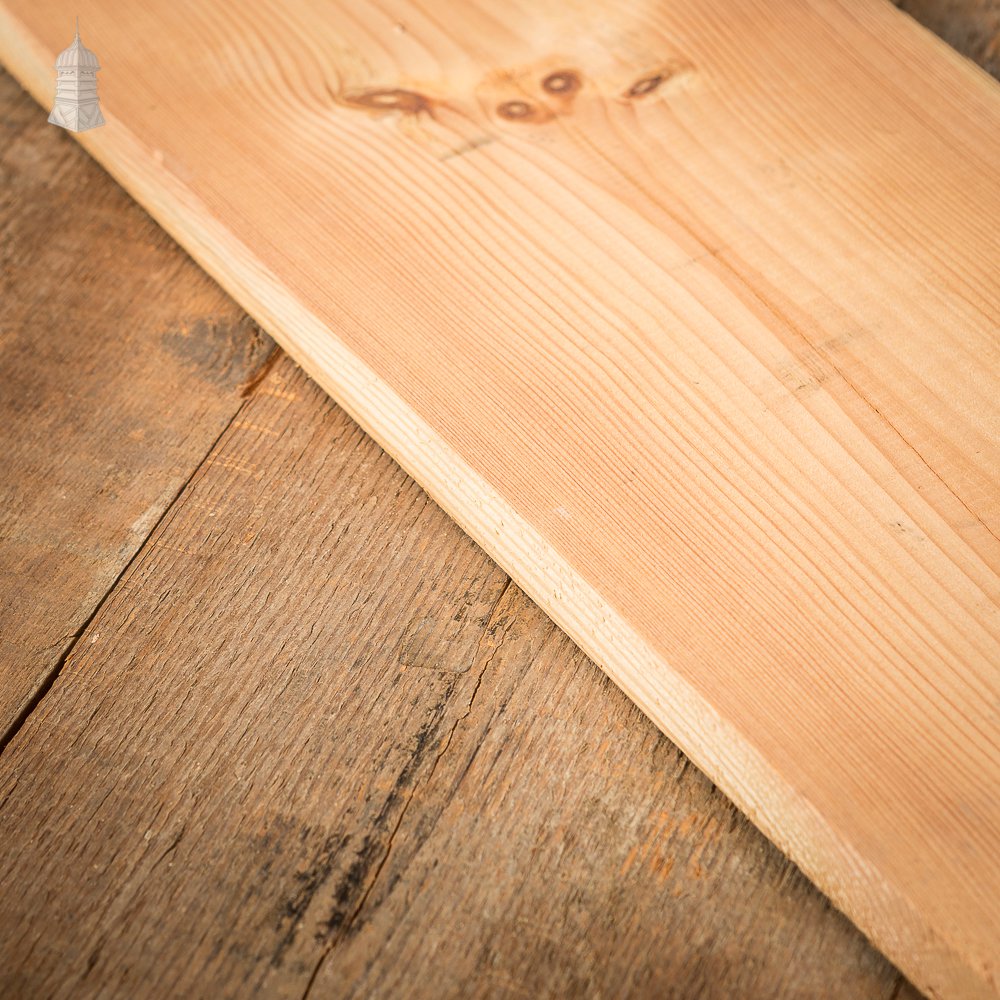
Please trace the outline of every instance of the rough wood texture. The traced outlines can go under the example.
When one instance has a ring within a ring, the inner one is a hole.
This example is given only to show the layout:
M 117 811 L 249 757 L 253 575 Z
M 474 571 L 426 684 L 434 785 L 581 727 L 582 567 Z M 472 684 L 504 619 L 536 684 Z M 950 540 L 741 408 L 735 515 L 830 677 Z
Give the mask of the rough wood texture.
M 415 998 L 504 997 L 892 998 L 899 976 L 656 730 L 378 448 L 286 360 L 258 387 L 82 637 L 53 688 L 0 759 L 0 992 L 12 996 Z
M 499 24 L 488 7 L 461 5 L 439 23 L 406 2 L 347 8 L 303 1 L 287 13 L 218 2 L 152 5 L 126 24 L 106 2 L 84 12 L 107 66 L 103 90 L 108 126 L 85 141 L 395 454 L 609 672 L 925 988 L 954 995 L 995 995 L 998 929 L 997 578 L 996 232 L 980 209 L 996 203 L 1000 104 L 994 84 L 883 3 L 698 3 L 602 10 L 511 8 Z M 57 4 L 8 2 L 0 42 L 5 57 L 40 97 L 49 92 L 51 56 L 66 42 Z
M 3 139 L 0 149 L 0 463 L 0 748 L 42 691 L 78 632 L 240 405 L 240 387 L 253 374 L 272 345 L 211 281 L 190 266 L 185 255 L 64 133 L 38 122 L 38 105 L 5 74 L 0 74 Z

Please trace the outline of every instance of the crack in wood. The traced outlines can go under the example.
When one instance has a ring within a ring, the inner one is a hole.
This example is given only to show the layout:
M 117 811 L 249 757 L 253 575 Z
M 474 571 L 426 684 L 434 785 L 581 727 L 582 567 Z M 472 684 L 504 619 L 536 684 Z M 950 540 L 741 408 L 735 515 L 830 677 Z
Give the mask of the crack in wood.
M 351 913 L 344 918 L 336 909 L 325 924 L 327 931 L 339 931 L 334 939 L 328 942 L 318 958 L 302 994 L 302 1000 L 307 999 L 328 957 L 344 937 L 353 932 L 390 856 L 396 836 L 402 825 L 417 789 L 415 784 L 411 789 L 390 832 L 383 851 L 367 887 Z M 457 729 L 471 713 L 485 675 L 503 644 L 511 626 L 509 620 L 498 641 L 485 660 L 476 678 L 466 709 L 456 718 L 433 760 L 423 783 L 429 785 L 440 762 L 447 752 Z M 376 842 L 366 836 L 361 855 L 349 871 L 349 875 L 338 887 L 338 900 L 361 882 L 369 869 Z M 496 612 L 512 584 L 508 577 L 493 605 L 472 658 L 473 664 L 478 658 L 486 639 L 494 634 Z M 421 730 L 418 746 L 401 775 L 407 771 L 415 771 L 427 741 L 425 730 Z M 377 830 L 393 803 L 395 794 L 404 782 L 399 780 L 388 797 L 374 825 Z M 454 688 L 454 682 L 448 689 L 446 702 Z

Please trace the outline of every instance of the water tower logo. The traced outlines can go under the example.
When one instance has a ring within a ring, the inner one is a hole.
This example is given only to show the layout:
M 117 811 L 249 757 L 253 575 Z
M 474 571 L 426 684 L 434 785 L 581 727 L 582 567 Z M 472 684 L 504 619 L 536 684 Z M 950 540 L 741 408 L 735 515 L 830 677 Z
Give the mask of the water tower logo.
M 96 54 L 82 45 L 79 32 L 79 22 L 77 18 L 76 34 L 72 44 L 59 55 L 56 61 L 57 83 L 54 107 L 48 119 L 50 123 L 77 132 L 101 126 L 105 124 L 98 102 L 96 74 L 100 68 Z

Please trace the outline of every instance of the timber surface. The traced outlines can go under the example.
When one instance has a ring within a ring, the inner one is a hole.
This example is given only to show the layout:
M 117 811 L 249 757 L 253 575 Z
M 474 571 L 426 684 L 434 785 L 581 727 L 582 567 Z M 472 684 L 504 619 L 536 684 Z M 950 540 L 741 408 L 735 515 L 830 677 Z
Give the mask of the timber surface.
M 643 934 L 649 934 L 651 928 L 628 924 L 627 918 L 622 911 L 616 914 L 613 906 L 609 909 L 607 920 L 610 927 L 626 926 L 633 939 L 631 942 L 640 957 L 631 956 L 632 964 L 615 965 L 616 952 L 613 947 L 610 960 L 607 956 L 599 956 L 595 973 L 591 965 L 592 978 L 580 981 L 585 983 L 589 982 L 597 990 L 603 984 L 600 978 L 609 969 L 618 970 L 618 978 L 615 982 L 638 988 L 641 984 L 650 987 L 650 995 L 663 995 L 667 983 L 677 983 L 678 996 L 694 995 L 700 987 L 707 995 L 714 995 L 712 991 L 717 990 L 719 996 L 728 994 L 734 991 L 744 995 L 802 995 L 802 996 L 818 995 L 831 995 L 829 984 L 821 984 L 822 971 L 817 974 L 817 978 L 813 980 L 795 978 L 801 974 L 796 971 L 794 962 L 790 965 L 786 956 L 784 960 L 781 957 L 787 955 L 781 948 L 777 950 L 778 961 L 773 964 L 761 961 L 756 965 L 753 957 L 753 943 L 756 935 L 752 926 L 748 930 L 740 920 L 754 924 L 753 917 L 733 917 L 730 913 L 730 922 L 746 937 L 737 944 L 727 938 L 724 930 L 717 926 L 706 933 L 694 933 L 695 949 L 681 948 L 681 958 L 670 969 L 662 960 L 659 966 L 654 963 L 649 977 L 648 982 L 639 983 L 628 978 L 629 974 L 633 974 L 638 962 L 640 969 L 649 970 L 649 955 L 643 955 Z M 323 943 L 323 949 L 318 954 L 317 963 L 312 970 L 316 972 L 314 983 L 318 996 L 321 986 L 326 983 L 326 990 L 336 993 L 342 981 L 338 978 L 339 970 L 346 968 L 355 970 L 348 982 L 367 984 L 367 987 L 388 982 L 391 985 L 391 970 L 379 969 L 378 968 L 366 979 L 355 976 L 357 970 L 361 966 L 371 965 L 371 950 L 358 952 L 357 946 L 353 951 L 348 947 L 345 949 L 343 942 L 351 937 L 350 928 L 360 927 L 363 929 L 358 932 L 358 939 L 365 938 L 366 944 L 362 948 L 391 953 L 391 944 L 387 944 L 392 939 L 398 949 L 397 956 L 399 961 L 413 959 L 406 949 L 420 948 L 420 935 L 418 929 L 411 926 L 402 929 L 398 926 L 408 912 L 415 894 L 411 886 L 409 890 L 402 890 L 403 896 L 396 895 L 394 906 L 403 908 L 404 916 L 400 917 L 398 914 L 384 918 L 373 917 L 370 922 L 377 925 L 381 919 L 382 933 L 368 931 L 368 918 L 361 915 L 365 913 L 365 908 L 377 903 L 380 906 L 384 896 L 373 888 L 370 893 L 366 891 L 361 905 L 351 918 L 345 918 L 342 913 L 343 907 L 330 907 L 329 913 L 325 917 L 314 913 L 303 922 L 305 925 L 311 921 L 320 925 L 320 932 L 313 934 L 316 941 Z M 495 931 L 492 936 L 482 934 L 481 947 L 474 955 L 485 956 L 488 960 L 485 964 L 476 964 L 469 955 L 468 940 L 456 936 L 453 928 L 436 928 L 440 938 L 432 937 L 429 943 L 439 949 L 444 948 L 451 961 L 458 961 L 457 953 L 460 952 L 472 965 L 470 966 L 474 982 L 484 983 L 474 978 L 477 973 L 482 973 L 483 968 L 497 968 L 499 966 L 501 970 L 496 976 L 496 982 L 501 985 L 494 984 L 494 990 L 509 989 L 513 996 L 523 989 L 532 995 L 545 995 L 546 981 L 552 988 L 549 990 L 550 996 L 560 993 L 560 988 L 569 988 L 574 982 L 571 979 L 565 977 L 570 974 L 566 971 L 570 963 L 568 959 L 561 965 L 557 962 L 555 967 L 562 970 L 553 974 L 553 979 L 542 982 L 541 985 L 530 978 L 539 974 L 538 955 L 554 956 L 566 958 L 566 948 L 571 946 L 574 948 L 577 956 L 572 961 L 579 964 L 581 954 L 587 953 L 588 944 L 581 945 L 579 939 L 570 934 L 566 938 L 567 927 L 562 927 L 562 935 L 559 940 L 548 944 L 535 942 L 536 947 L 544 950 L 527 953 L 523 949 L 513 947 L 508 942 L 506 948 L 503 945 L 497 944 Z M 418 872 L 420 867 L 411 859 L 422 854 L 425 869 L 435 870 L 435 863 L 440 861 L 440 854 L 433 851 L 441 849 L 442 843 L 448 845 L 445 849 L 460 852 L 449 836 L 442 840 L 442 829 L 450 835 L 450 827 L 443 827 L 432 819 L 430 825 L 439 836 L 436 842 L 429 837 L 427 842 L 432 845 L 426 849 L 407 847 L 407 823 L 401 823 L 398 829 L 391 830 L 389 841 L 394 850 L 386 850 L 378 861 L 379 872 L 384 867 L 390 872 L 390 877 L 397 877 L 397 882 L 392 884 L 397 885 L 406 881 L 415 868 Z M 536 874 L 533 871 L 520 871 L 519 878 L 528 879 L 528 899 L 534 899 L 532 913 L 528 914 L 527 923 L 530 926 L 533 918 L 537 917 L 537 933 L 541 935 L 544 928 L 549 928 L 549 933 L 553 925 L 565 920 L 570 913 L 577 926 L 587 929 L 602 926 L 592 912 L 589 919 L 581 910 L 568 905 L 565 899 L 560 899 L 558 895 L 554 899 L 551 885 L 544 892 L 536 888 L 533 896 L 529 876 Z M 687 838 L 693 833 L 696 837 L 703 828 L 697 820 L 678 823 L 678 816 L 667 811 L 661 827 L 651 826 L 652 840 L 645 845 L 634 843 L 634 854 L 630 859 L 628 855 L 622 860 L 622 873 L 632 870 L 637 858 L 648 856 L 651 850 L 649 843 L 658 843 L 658 838 L 666 836 L 671 845 L 671 850 L 676 856 L 671 856 L 665 865 L 662 858 L 650 862 L 651 870 L 668 868 L 668 877 L 676 870 L 677 862 L 685 850 L 676 843 L 678 837 Z M 296 877 L 300 875 L 307 888 L 303 890 L 303 896 L 308 897 L 304 902 L 297 903 L 292 906 L 296 912 L 301 909 L 304 913 L 312 905 L 312 901 L 315 896 L 322 897 L 322 892 L 317 893 L 315 886 L 326 886 L 328 879 L 336 876 L 338 863 L 342 865 L 347 863 L 343 856 L 339 862 L 332 860 L 336 852 L 336 838 L 328 843 L 325 840 L 323 849 L 312 857 L 319 857 L 320 861 L 312 867 L 304 862 L 296 869 Z M 451 812 L 446 812 L 446 807 L 440 804 L 449 801 L 446 794 L 442 800 L 440 784 L 443 781 L 446 789 L 450 779 L 450 769 L 443 762 L 439 765 L 436 763 L 437 757 L 435 753 L 435 765 L 432 767 L 430 774 L 427 776 L 426 784 L 420 786 L 428 790 L 428 794 L 437 791 L 437 804 L 432 807 L 432 817 L 440 817 L 442 815 L 447 815 L 450 824 L 458 822 L 455 815 L 462 815 L 462 810 L 467 809 L 466 805 L 457 812 L 453 808 Z M 369 855 L 380 855 L 378 847 L 370 844 L 358 833 L 341 828 L 330 833 L 330 836 L 338 836 L 348 842 L 354 836 L 356 845 L 359 841 L 366 846 L 358 855 L 360 864 L 356 867 L 352 861 L 348 873 L 351 876 L 345 880 L 349 882 L 360 874 L 362 882 L 370 870 L 365 868 L 369 860 Z M 249 956 L 255 950 L 245 942 L 243 944 L 236 944 L 227 959 L 217 960 L 215 968 L 225 968 L 223 975 L 232 976 L 242 961 L 244 970 L 249 969 L 253 963 Z M 57 860 L 54 864 L 50 863 L 46 871 L 49 885 L 49 892 L 46 894 L 42 889 L 46 883 L 43 882 L 34 898 L 44 913 L 44 898 L 52 898 L 51 888 L 62 879 L 68 879 L 73 869 L 71 856 L 64 867 Z M 485 847 L 483 844 L 477 849 L 473 849 L 475 864 L 482 866 L 484 855 L 490 856 L 488 852 L 496 852 L 509 871 L 513 865 L 516 871 L 516 859 L 512 862 L 509 853 L 511 846 L 506 840 Z M 499 904 L 496 899 L 490 901 L 496 904 L 495 909 L 504 915 L 497 921 L 501 930 L 509 931 L 512 926 L 508 919 L 514 909 L 509 896 L 504 894 L 510 891 L 510 883 L 503 883 L 495 890 L 499 897 Z M 148 897 L 133 910 L 144 918 L 160 918 L 170 927 L 170 916 L 163 901 L 160 900 L 161 909 L 157 912 L 156 902 L 149 903 Z M 844 995 L 869 995 L 865 990 L 870 989 L 870 996 L 884 995 L 878 977 L 868 984 L 844 979 L 848 984 Z M 75 901 L 80 912 L 92 912 L 94 921 L 99 907 L 96 903 L 94 895 L 90 894 L 96 888 L 92 884 L 87 892 L 81 889 L 82 897 Z M 136 828 L 130 827 L 126 821 L 119 831 L 120 837 L 117 841 L 113 840 L 108 848 L 111 855 L 116 850 L 124 849 L 127 853 L 131 841 L 129 840 L 129 835 L 135 835 Z M 472 711 L 474 705 L 481 705 L 483 696 L 492 690 L 486 685 L 486 673 L 483 675 L 483 684 L 474 689 L 470 698 L 469 717 L 472 717 L 483 709 L 477 709 L 476 713 Z M 692 927 L 698 928 L 697 918 L 692 918 L 690 913 L 676 913 L 677 924 L 675 929 L 680 931 L 684 936 L 692 932 Z M 281 380 L 274 386 L 272 383 L 268 391 L 288 392 L 287 385 L 297 377 L 289 370 L 283 373 L 277 371 L 273 374 Z M 428 646 L 432 656 L 446 657 L 455 648 L 464 656 L 466 649 L 459 643 L 454 648 L 450 641 L 442 646 Z M 655 939 L 646 937 L 647 945 L 669 950 L 672 948 L 677 951 L 677 936 Z M 571 885 L 572 894 L 578 904 L 585 908 L 588 901 L 601 899 L 601 891 L 584 894 L 588 897 L 580 904 L 580 882 Z M 481 897 L 474 897 L 469 904 L 468 914 L 471 914 L 471 919 L 481 921 L 484 912 Z M 647 919 L 655 921 L 657 919 L 662 919 L 663 900 L 658 895 L 650 908 L 646 910 Z M 109 880 L 104 885 L 96 887 L 112 893 L 121 886 L 121 871 L 109 873 Z M 738 908 L 743 901 L 742 897 L 727 898 L 723 886 L 729 883 L 715 884 L 712 890 L 718 894 L 720 899 L 726 899 L 726 904 Z M 384 820 L 386 815 L 391 815 L 393 809 L 399 805 L 399 799 L 387 793 L 383 803 L 389 803 L 386 814 L 384 816 L 381 805 L 373 815 Z M 463 888 L 466 888 L 464 880 L 468 878 L 462 865 L 458 866 L 458 874 L 453 866 L 447 870 L 452 878 L 460 880 L 458 883 L 449 882 L 448 885 L 461 884 Z M 524 832 L 519 830 L 515 819 L 510 819 L 506 828 L 499 824 L 501 829 L 505 829 L 505 836 L 516 839 Z M 555 877 L 557 882 L 562 866 L 567 865 L 565 845 L 559 840 L 559 858 Z M 76 948 L 81 938 L 85 938 L 88 932 L 86 927 L 75 928 L 75 936 L 67 931 L 67 936 Z M 71 701 L 65 703 L 68 712 L 82 712 L 86 707 L 78 693 L 76 702 Z M 412 742 L 415 759 L 426 749 L 418 731 Z M 581 877 L 584 882 L 593 865 L 592 849 L 581 860 L 586 872 Z M 211 937 L 214 928 L 204 920 L 196 933 L 196 936 Z M 130 953 L 128 944 L 119 942 L 117 947 L 126 949 L 118 952 L 119 959 L 125 954 L 125 962 L 134 961 L 135 955 Z M 413 811 L 419 809 L 420 795 L 411 797 L 415 800 L 412 806 L 408 797 L 405 806 L 408 816 L 413 816 Z M 462 754 L 462 742 L 459 734 L 464 731 L 464 725 L 455 725 L 456 753 Z M 643 749 L 641 742 L 624 747 L 624 753 L 648 753 L 649 751 Z M 783 921 L 793 927 L 802 923 L 801 915 L 790 918 L 777 917 L 779 926 Z M 38 754 L 34 759 L 34 768 L 40 773 L 47 766 L 43 754 Z M 42 727 L 37 730 L 35 736 L 36 749 L 48 736 L 48 731 Z M 817 955 L 823 956 L 826 952 L 825 949 L 829 948 L 826 938 L 822 940 L 818 949 L 810 958 L 814 963 Z M 531 795 L 526 801 L 519 804 L 521 808 L 538 809 L 537 801 Z M 432 898 L 429 903 L 429 913 L 436 913 L 442 909 L 442 902 Z M 469 825 L 466 836 L 482 836 L 481 825 Z M 61 681 L 46 700 L 69 697 L 69 695 L 61 695 Z M 37 723 L 34 716 L 26 727 L 23 738 L 29 746 L 31 727 Z M 483 623 L 483 637 L 497 624 L 492 620 L 492 615 Z M 593 725 L 607 728 L 611 716 L 601 715 Z M 740 961 L 746 961 L 748 954 L 751 956 L 749 960 L 750 969 L 742 968 L 734 972 L 732 966 Z M 198 521 L 180 522 L 187 525 L 187 528 L 197 539 Z M 673 802 L 672 798 L 675 782 L 669 781 L 662 791 Z M 88 955 L 88 963 L 93 959 L 93 967 L 103 960 L 99 957 L 100 948 Z M 229 892 L 242 891 L 248 887 L 240 883 L 223 883 L 229 886 Z M 635 808 L 635 802 L 622 798 L 618 807 L 628 810 Z M 735 884 L 744 886 L 753 898 L 754 893 L 759 895 L 760 891 L 747 883 L 740 883 L 738 878 Z M 581 823 L 585 831 L 587 826 L 580 816 L 573 816 L 571 821 L 576 829 Z M 271 573 L 279 575 L 284 572 L 280 563 L 271 564 Z M 690 899 L 692 897 L 688 888 L 677 894 L 678 900 Z M 403 874 L 399 875 L 397 870 L 387 859 L 395 857 L 397 865 L 403 865 Z M 537 841 L 534 844 L 523 844 L 522 846 L 536 854 L 539 853 Z M 787 895 L 775 897 L 779 899 L 779 909 L 789 905 Z M 537 776 L 530 766 L 527 768 L 528 776 L 521 780 L 537 780 Z M 316 410 L 323 407 L 322 401 L 318 397 L 312 397 L 312 405 Z M 849 962 L 853 961 L 850 950 L 838 954 L 835 962 L 846 956 Z M 740 836 L 754 836 L 747 833 L 745 826 L 729 818 L 734 827 L 744 826 Z M 73 983 L 71 975 L 69 981 L 71 985 L 62 987 L 66 991 L 79 988 L 79 983 Z M 533 630 L 549 628 L 541 619 L 533 626 Z M 121 723 L 116 731 L 119 738 L 124 738 L 125 724 Z M 609 828 L 609 833 L 621 837 L 622 827 Z M 336 883 L 336 895 L 340 897 L 344 884 L 343 880 Z M 39 860 L 32 857 L 30 852 L 24 858 L 29 866 Z M 30 936 L 30 932 L 24 929 L 32 924 L 30 915 L 22 928 L 26 936 Z M 223 824 L 222 837 L 233 832 L 232 828 Z M 615 993 L 615 987 L 605 982 L 605 993 Z M 343 935 L 332 932 L 344 925 L 349 929 Z M 726 839 L 720 849 L 730 850 L 733 844 Z M 679 780 L 681 786 L 693 772 L 687 771 Z M 294 952 L 295 940 L 285 949 L 284 955 L 290 952 Z M 823 919 L 828 921 L 840 919 L 828 912 Z M 15 831 L 24 829 L 32 829 L 30 822 L 15 828 Z M 481 808 L 481 802 L 471 810 L 473 817 L 479 815 L 478 808 Z M 608 893 L 619 893 L 620 886 L 606 888 Z M 226 456 L 222 461 L 232 463 L 239 460 L 231 456 Z M 171 980 L 168 978 L 162 989 L 169 992 Z M 665 766 L 661 758 L 659 765 L 666 768 L 664 774 L 671 770 L 668 762 Z M 630 781 L 636 780 L 633 769 L 626 776 Z M 217 952 L 224 947 L 217 940 L 213 946 Z M 534 696 L 543 698 L 552 692 L 542 691 Z M 792 883 L 801 882 L 798 876 L 788 876 Z M 762 941 L 768 940 L 768 935 L 758 929 Z M 59 701 L 52 700 L 51 710 L 56 711 Z M 92 770 L 83 775 L 85 781 L 93 777 Z M 229 629 L 239 629 L 240 623 L 230 623 Z M 73 842 L 69 853 L 82 847 Z M 97 672 L 94 659 L 90 659 L 92 672 Z M 94 815 L 106 818 L 99 808 L 95 810 Z M 587 691 L 587 699 L 595 697 L 594 690 Z M 511 789 L 503 789 L 505 798 L 511 796 Z M 299 836 L 304 845 L 310 838 L 305 835 Z M 337 982 L 333 986 L 328 981 L 332 974 Z M 572 771 L 567 772 L 567 781 L 573 781 Z M 377 830 L 371 839 L 375 841 L 380 840 Z M 755 978 L 755 967 L 764 978 Z M 657 980 L 657 972 L 664 972 L 664 978 Z M 779 970 L 786 969 L 787 975 L 783 979 Z M 304 963 L 307 967 L 310 960 L 317 957 L 313 954 Z M 836 976 L 842 976 L 840 966 L 835 966 L 837 968 Z M 656 746 L 666 746 L 664 741 L 656 741 Z M 640 904 L 635 912 L 640 914 L 643 912 L 642 906 Z M 110 785 L 102 786 L 111 796 Z M 66 665 L 68 668 L 73 666 L 72 656 Z M 87 636 L 93 638 L 96 632 L 87 631 Z M 454 741 L 448 740 L 448 754 Z M 474 659 L 470 669 L 475 668 L 478 661 Z M 628 721 L 628 725 L 633 728 L 638 723 Z M 303 853 L 308 854 L 310 847 L 303 847 Z M 768 942 L 767 949 L 774 948 L 773 942 Z M 464 697 L 469 692 L 463 690 L 459 698 Z M 295 982 L 295 974 L 288 976 L 292 982 Z M 225 889 L 220 890 L 219 896 L 227 894 Z M 276 515 L 279 519 L 284 515 L 279 510 Z M 622 775 L 616 775 L 616 781 L 622 781 Z M 425 874 L 425 882 L 429 879 L 433 882 L 433 878 Z M 203 847 L 207 851 L 212 845 L 204 844 Z M 253 974 L 245 973 L 249 982 Z M 718 862 L 710 869 L 710 873 L 718 866 Z M 391 913 L 391 905 L 383 912 Z M 566 645 L 569 654 L 572 654 L 572 648 Z M 491 815 L 487 806 L 484 815 Z M 545 909 L 550 902 L 554 909 Z M 60 968 L 60 963 L 54 963 L 57 971 Z M 325 959 L 322 957 L 328 948 L 329 952 Z M 483 891 L 483 886 L 476 888 L 479 893 Z M 405 734 L 400 735 L 405 746 Z M 409 779 L 404 773 L 404 785 Z M 582 835 L 585 842 L 588 835 L 586 832 Z M 217 981 L 232 983 L 232 981 L 223 979 Z M 425 890 L 422 900 L 427 903 Z M 156 936 L 153 930 L 149 930 L 149 935 Z M 421 820 L 422 816 L 418 815 L 414 822 Z M 58 978 L 62 973 L 56 971 L 54 974 Z M 408 940 L 408 936 L 416 935 L 413 940 Z M 43 828 L 51 831 L 51 824 Z M 39 275 L 38 280 L 44 280 L 44 275 Z M 182 541 L 181 548 L 189 547 Z M 180 850 L 180 839 L 175 847 Z M 59 716 L 49 722 L 58 722 Z M 294 822 L 288 828 L 296 829 Z M 608 907 L 606 899 L 601 905 Z M 601 697 L 610 697 L 609 694 L 601 694 Z M 248 459 L 248 464 L 253 464 L 253 459 Z M 377 623 L 377 617 L 373 617 L 372 622 Z M 506 640 L 501 643 L 501 647 L 506 646 Z M 688 849 L 689 854 L 698 849 Z M 634 893 L 634 888 L 629 888 L 629 893 Z M 289 987 L 294 996 L 294 986 Z M 175 863 L 168 860 L 168 867 Z M 145 577 L 139 578 L 145 585 Z M 533 657 L 539 655 L 536 651 L 532 653 Z M 559 719 L 560 725 L 567 720 Z M 392 892 L 387 892 L 386 895 L 392 897 Z M 440 974 L 440 969 L 437 969 L 434 974 Z M 152 839 L 152 828 L 150 828 L 150 839 Z M 297 947 L 301 950 L 301 939 Z M 609 794 L 606 788 L 602 794 Z M 481 926 L 477 927 L 477 932 L 482 930 Z M 31 978 L 25 980 L 31 985 Z M 45 946 L 40 945 L 44 954 Z M 192 482 L 192 490 L 197 486 Z M 127 573 L 123 583 L 129 578 Z M 667 973 L 674 977 L 671 981 Z M 94 656 L 100 657 L 100 653 L 95 653 Z M 454 759 L 448 756 L 449 763 Z M 468 848 L 468 844 L 463 841 L 464 846 Z M 587 779 L 580 778 L 585 784 Z M 825 959 L 821 968 L 825 968 Z M 527 965 L 518 965 L 519 961 Z M 161 966 L 157 965 L 157 974 Z M 255 564 L 255 571 L 260 564 Z M 478 749 L 473 752 L 478 756 Z M 56 816 L 60 815 L 57 807 Z M 5 828 L 5 835 L 10 828 Z M 41 718 L 42 716 L 37 712 L 35 714 Z M 435 815 L 433 809 L 439 810 Z M 653 928 L 653 930 L 662 930 L 661 928 Z M 104 961 L 110 960 L 106 955 Z M 460 961 L 456 967 L 461 968 Z M 658 986 L 660 993 L 655 992 Z M 463 947 L 463 939 L 467 947 Z M 251 400 L 251 406 L 256 400 Z M 291 597 L 285 597 L 291 602 Z M 405 769 L 399 769 L 402 774 Z M 131 947 L 136 947 L 133 941 Z M 729 956 L 724 959 L 719 956 Z M 465 864 L 471 863 L 466 859 Z M 698 865 L 693 867 L 697 871 Z M 45 866 L 37 865 L 41 869 Z M 113 918 L 109 918 L 114 925 Z M 797 899 L 794 893 L 792 898 Z M 327 932 L 323 933 L 324 926 Z M 95 988 L 91 979 L 92 988 Z M 92 644 L 97 645 L 98 640 Z M 108 855 L 101 856 L 106 859 Z M 503 600 L 498 607 L 503 605 Z M 67 640 L 72 644 L 72 639 Z M 599 688 L 601 685 L 594 683 Z M 287 558 L 287 550 L 284 557 Z M 287 567 L 284 567 L 284 571 L 287 571 Z M 590 766 L 593 766 L 593 762 L 590 762 Z M 95 867 L 101 867 L 99 863 Z M 803 930 L 807 934 L 811 932 Z M 794 954 L 794 950 L 788 954 Z M 96 618 L 94 628 L 96 629 Z M 638 936 L 638 941 L 634 940 Z M 451 946 L 450 952 L 447 950 Z
M 4 568 L 22 564 L 27 531 L 36 529 L 35 561 L 48 569 L 5 586 L 0 629 L 9 642 L 0 689 L 7 705 L 27 695 L 19 662 L 45 677 L 53 662 L 36 650 L 58 621 L 69 647 L 59 677 L 0 758 L 0 995 L 15 997 L 600 997 L 897 998 L 910 988 L 847 922 L 342 411 L 282 357 L 269 372 L 251 368 L 262 353 L 256 329 L 9 78 L 0 72 L 0 141 L 7 197 L 0 209 L 8 271 L 4 310 L 4 369 L 48 351 L 58 328 L 66 351 L 5 386 L 4 405 L 11 414 L 77 400 L 72 433 L 11 437 L 2 483 L 31 513 L 0 541 Z M 148 405 L 145 424 L 169 412 L 202 413 L 161 431 L 169 445 L 202 429 L 214 445 L 195 460 L 130 451 L 134 426 L 109 434 L 115 415 Z M 123 468 L 175 502 L 150 514 L 137 546 L 121 544 L 134 511 L 105 505 Z M 90 455 L 74 485 L 80 513 L 66 519 L 60 493 L 41 492 L 35 470 L 43 461 L 62 466 Z M 89 576 L 73 583 L 57 561 L 104 539 L 111 556 L 88 558 Z M 130 381 L 119 382 L 125 344 L 137 354 Z M 103 365 L 80 364 L 103 346 Z M 171 358 L 183 374 L 168 382 Z
M 0 548 L 1 746 L 46 685 L 96 607 L 239 407 L 241 388 L 273 347 L 248 317 L 205 276 L 192 268 L 185 254 L 87 157 L 79 155 L 66 131 L 38 128 L 38 105 L 5 78 L 0 153 L 0 346 L 3 384 L 0 393 Z

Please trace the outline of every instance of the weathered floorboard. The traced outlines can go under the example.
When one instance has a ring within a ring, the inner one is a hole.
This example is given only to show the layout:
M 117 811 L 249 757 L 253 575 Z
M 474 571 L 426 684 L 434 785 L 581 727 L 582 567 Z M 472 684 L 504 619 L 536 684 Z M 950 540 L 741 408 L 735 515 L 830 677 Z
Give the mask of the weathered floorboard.
M 397 466 L 285 359 L 258 387 L 87 629 L 55 684 L 0 760 L 0 994 L 25 996 L 398 997 L 651 997 L 892 998 L 899 976 L 453 524 Z
M 240 405 L 240 389 L 273 347 L 256 326 L 63 131 L 47 124 L 36 103 L 0 70 L 0 570 L 0 746 L 43 689 L 81 628 Z

